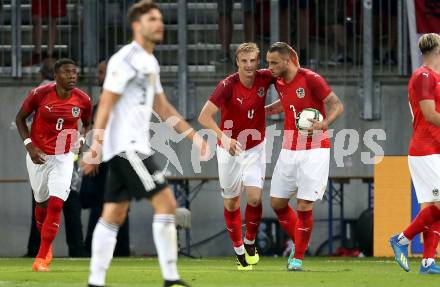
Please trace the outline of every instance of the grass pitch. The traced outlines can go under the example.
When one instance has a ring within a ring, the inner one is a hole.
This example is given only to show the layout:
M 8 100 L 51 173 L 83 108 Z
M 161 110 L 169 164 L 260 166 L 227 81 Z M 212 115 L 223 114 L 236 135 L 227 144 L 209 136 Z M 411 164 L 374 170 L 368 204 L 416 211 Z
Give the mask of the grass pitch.
M 193 259 L 179 258 L 179 268 L 182 278 L 193 286 L 207 287 L 216 286 L 232 286 L 236 287 L 249 286 L 277 287 L 282 286 L 323 286 L 327 287 L 356 286 L 392 287 L 417 286 L 440 286 L 440 276 L 434 275 L 418 275 L 418 269 L 420 263 L 419 259 L 411 261 L 412 272 L 407 273 L 400 269 L 392 259 L 373 259 L 369 258 L 357 259 L 319 257 L 307 258 L 304 262 L 304 272 L 286 272 L 286 258 L 279 258 L 263 257 L 253 271 L 244 272 L 236 271 L 234 257 L 223 257 L 221 258 Z M 33 259 L 15 258 L 0 258 L 0 286 L 55 286 L 66 287 L 87 286 L 89 259 L 67 259 L 55 258 L 51 266 L 51 273 L 37 273 L 30 271 Z M 162 281 L 157 260 L 153 258 L 129 258 L 127 259 L 114 259 L 110 268 L 107 278 L 107 285 L 111 287 L 134 286 L 162 286 Z

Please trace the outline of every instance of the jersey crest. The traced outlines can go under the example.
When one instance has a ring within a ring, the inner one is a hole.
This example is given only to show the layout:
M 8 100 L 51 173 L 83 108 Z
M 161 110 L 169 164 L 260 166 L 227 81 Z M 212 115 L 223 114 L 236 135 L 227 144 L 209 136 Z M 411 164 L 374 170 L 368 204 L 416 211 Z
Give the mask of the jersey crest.
M 259 87 L 258 92 L 257 90 L 257 95 L 260 97 L 264 97 L 265 93 L 265 91 L 264 87 Z
M 79 117 L 80 112 L 80 108 L 75 106 L 75 107 L 72 108 L 72 116 L 75 117 Z
M 300 88 L 302 87 L 296 89 L 296 93 L 297 97 L 301 99 L 302 97 L 303 99 L 305 95 L 305 91 L 304 88 Z

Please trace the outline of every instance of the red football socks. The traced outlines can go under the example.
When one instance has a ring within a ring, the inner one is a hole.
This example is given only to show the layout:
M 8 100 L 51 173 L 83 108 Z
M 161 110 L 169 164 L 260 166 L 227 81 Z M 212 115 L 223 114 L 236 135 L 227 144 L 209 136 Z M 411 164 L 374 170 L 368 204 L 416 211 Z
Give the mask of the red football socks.
M 297 211 L 298 215 L 298 219 L 296 224 L 295 233 L 295 251 L 294 258 L 301 259 L 301 261 L 304 257 L 304 254 L 308 246 L 310 240 L 313 227 L 313 215 L 312 210 L 308 211 Z
M 250 241 L 254 241 L 255 240 L 259 225 L 261 221 L 262 213 L 262 204 L 258 205 L 259 206 L 254 207 L 248 204 L 247 204 L 245 212 L 246 233 L 245 235 L 246 239 Z
M 49 249 L 52 243 L 55 238 L 58 231 L 60 222 L 62 209 L 64 201 L 59 198 L 51 196 L 48 203 L 46 219 L 44 221 L 41 232 L 41 239 L 40 248 L 38 253 L 36 257 L 45 259 Z
M 297 216 L 289 204 L 285 208 L 279 209 L 273 209 L 276 214 L 278 218 L 278 220 L 280 224 L 283 229 L 294 242 L 295 234 L 295 228 L 297 220 Z
M 224 216 L 227 230 L 234 247 L 239 247 L 243 245 L 242 232 L 242 221 L 240 209 L 239 207 L 237 210 L 230 212 L 225 207 L 224 212 Z
M 432 224 L 440 220 L 440 209 L 434 205 L 430 205 L 422 209 L 417 216 L 413 221 L 407 228 L 403 233 L 407 239 L 411 240 L 418 234 L 430 228 Z
M 435 258 L 436 251 L 440 238 L 440 221 L 437 221 L 437 222 L 431 225 L 431 227 L 423 232 L 423 258 L 427 259 L 428 258 Z
M 36 226 L 38 230 L 40 233 L 41 235 L 41 231 L 47 212 L 47 208 L 43 207 L 41 207 L 37 205 L 34 210 L 35 216 Z

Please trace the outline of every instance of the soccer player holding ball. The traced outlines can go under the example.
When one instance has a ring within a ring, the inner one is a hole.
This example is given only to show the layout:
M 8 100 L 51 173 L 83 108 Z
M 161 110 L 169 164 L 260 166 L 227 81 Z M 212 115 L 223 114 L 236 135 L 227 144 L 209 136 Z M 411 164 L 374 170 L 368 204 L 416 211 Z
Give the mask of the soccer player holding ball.
M 396 262 L 406 271 L 410 270 L 408 258 L 408 244 L 418 233 L 423 233 L 423 257 L 419 271 L 422 274 L 440 274 L 440 267 L 435 264 L 435 255 L 440 236 L 440 112 L 440 35 L 433 33 L 422 35 L 418 43 L 423 59 L 423 65 L 412 74 L 408 87 L 410 108 L 413 116 L 413 134 L 410 142 L 408 159 L 409 169 L 419 205 L 423 203 L 429 205 L 422 209 L 410 225 L 401 233 L 390 238 L 390 243 L 395 255 Z
M 280 99 L 266 107 L 266 113 L 270 115 L 284 112 L 284 132 L 282 148 L 272 176 L 270 195 L 271 199 L 271 205 L 277 216 L 280 224 L 295 244 L 289 257 L 287 267 L 288 271 L 301 271 L 305 252 L 309 243 L 313 227 L 313 218 L 312 211 L 314 202 L 322 198 L 325 191 L 328 179 L 330 154 L 330 143 L 326 131 L 330 125 L 343 113 L 343 105 L 338 97 L 331 89 L 320 75 L 310 70 L 301 68 L 299 65 L 297 53 L 287 44 L 280 41 L 271 45 L 266 58 L 272 75 L 278 78 L 275 85 Z M 289 204 L 289 199 L 296 192 L 297 202 L 297 215 Z M 328 115 L 326 115 L 326 105 L 328 109 Z
M 49 271 L 49 266 L 52 260 L 51 246 L 59 229 L 63 204 L 69 195 L 74 163 L 74 154 L 71 150 L 78 142 L 78 121 L 81 120 L 83 128 L 82 134 L 85 135 L 90 126 L 92 111 L 92 104 L 88 95 L 76 87 L 78 75 L 75 62 L 69 59 L 60 59 L 55 63 L 54 70 L 55 83 L 50 83 L 31 90 L 22 105 L 16 117 L 16 124 L 27 151 L 26 163 L 30 181 L 36 203 L 35 213 L 36 225 L 41 234 L 40 248 L 32 267 L 33 271 L 42 272 Z M 34 112 L 32 127 L 30 133 L 25 120 Z
M 255 247 L 255 239 L 262 216 L 262 206 L 261 202 L 265 173 L 265 100 L 269 86 L 275 81 L 269 70 L 257 70 L 259 63 L 259 49 L 255 43 L 243 43 L 237 49 L 236 54 L 237 72 L 220 81 L 200 113 L 199 121 L 203 126 L 212 130 L 218 138 L 217 155 L 220 184 L 224 201 L 224 216 L 227 230 L 237 257 L 237 270 L 252 270 L 252 265 L 256 264 L 259 260 L 258 252 Z M 247 195 L 247 204 L 245 212 L 246 233 L 243 241 L 242 230 L 242 220 L 240 208 L 240 200 L 242 192 Z M 220 111 L 221 115 L 221 122 L 219 126 L 213 116 Z

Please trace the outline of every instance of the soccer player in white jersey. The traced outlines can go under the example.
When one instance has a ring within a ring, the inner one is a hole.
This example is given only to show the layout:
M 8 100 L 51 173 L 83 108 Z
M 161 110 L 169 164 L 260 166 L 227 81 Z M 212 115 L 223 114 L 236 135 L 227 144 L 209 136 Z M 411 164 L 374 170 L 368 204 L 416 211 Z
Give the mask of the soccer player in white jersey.
M 268 88 L 275 81 L 269 70 L 257 70 L 259 63 L 259 49 L 255 43 L 243 43 L 237 48 L 236 57 L 238 72 L 231 75 L 224 79 L 219 83 L 201 111 L 199 118 L 200 123 L 214 132 L 218 139 L 217 153 L 219 178 L 224 204 L 224 216 L 227 230 L 236 254 L 238 270 L 252 270 L 252 265 L 257 264 L 259 260 L 259 256 L 255 246 L 255 240 L 262 214 L 262 206 L 261 202 L 265 173 L 266 162 L 265 157 L 265 111 L 264 107 Z M 245 212 L 246 233 L 243 241 L 242 230 L 242 220 L 240 208 L 240 200 L 242 191 L 247 197 L 247 204 Z M 220 110 L 221 116 L 220 125 L 215 121 L 214 117 Z
M 423 233 L 423 256 L 419 272 L 421 274 L 440 274 L 440 266 L 435 264 L 435 256 L 440 236 L 440 113 L 440 35 L 433 33 L 422 35 L 419 41 L 419 46 L 423 59 L 423 65 L 412 74 L 408 87 L 410 108 L 413 116 L 413 134 L 409 145 L 408 162 L 411 176 L 419 204 L 426 204 L 413 221 L 403 232 L 390 238 L 390 243 L 395 255 L 396 262 L 406 271 L 410 270 L 408 258 L 408 244 L 418 233 Z
M 153 235 L 165 287 L 190 286 L 181 281 L 177 269 L 177 238 L 175 224 L 176 201 L 172 191 L 167 184 L 163 174 L 154 161 L 149 143 L 149 127 L 152 109 L 164 120 L 174 116 L 179 119 L 174 127 L 178 132 L 186 132 L 188 136 L 201 151 L 207 151 L 207 144 L 180 115 L 168 101 L 161 86 L 159 75 L 159 65 L 152 53 L 155 45 L 163 39 L 164 29 L 163 18 L 156 4 L 152 1 L 144 0 L 132 5 L 128 13 L 129 22 L 132 28 L 134 41 L 124 47 L 110 58 L 108 65 L 106 77 L 96 116 L 94 128 L 95 135 L 89 152 L 84 155 L 82 167 L 86 175 L 95 172 L 97 164 L 91 162 L 98 155 L 103 143 L 102 159 L 108 163 L 108 171 L 107 186 L 102 215 L 94 231 L 92 242 L 92 256 L 90 265 L 89 286 L 104 286 L 106 274 L 112 258 L 119 226 L 124 222 L 130 201 L 133 197 L 137 199 L 148 198 L 154 210 L 153 225 Z M 105 129 L 103 142 L 97 131 Z
M 273 43 L 267 53 L 267 61 L 273 76 L 278 77 L 275 87 L 280 99 L 267 107 L 267 113 L 272 114 L 284 112 L 284 131 L 282 148 L 273 173 L 270 194 L 272 207 L 278 218 L 280 224 L 295 244 L 295 247 L 289 257 L 287 267 L 289 271 L 301 271 L 305 252 L 309 243 L 313 227 L 313 216 L 312 211 L 315 200 L 322 199 L 328 181 L 330 152 L 330 142 L 326 132 L 328 128 L 340 115 L 343 111 L 343 105 L 338 97 L 319 74 L 299 66 L 298 57 L 294 49 L 284 42 Z M 324 119 L 320 122 L 312 120 L 313 124 L 308 133 L 299 132 L 296 122 L 298 116 L 305 108 L 313 108 L 320 111 Z M 289 204 L 289 200 L 296 192 L 297 204 L 297 216 Z M 326 115 L 326 105 L 329 111 Z

